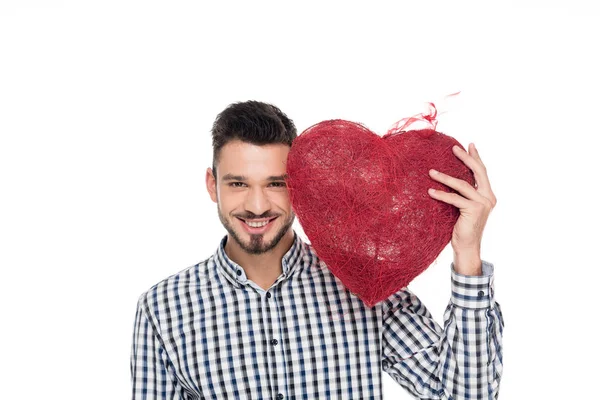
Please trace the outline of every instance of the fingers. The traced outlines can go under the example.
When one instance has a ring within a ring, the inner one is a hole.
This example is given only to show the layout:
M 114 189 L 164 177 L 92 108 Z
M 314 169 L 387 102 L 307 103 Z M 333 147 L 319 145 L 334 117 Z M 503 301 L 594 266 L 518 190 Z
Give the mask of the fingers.
M 453 177 L 435 170 L 431 169 L 429 172 L 431 178 L 453 189 L 469 200 L 478 201 L 476 202 L 484 203 L 488 201 L 484 196 L 479 193 L 476 189 L 467 182 L 463 180 L 459 179 Z M 445 199 L 450 199 L 450 197 L 446 196 Z M 437 190 L 440 192 L 445 193 L 447 192 Z M 455 203 L 458 200 L 454 200 Z M 451 204 L 455 205 L 454 203 Z
M 455 193 L 451 193 L 440 190 L 435 190 L 431 187 L 428 191 L 429 195 L 433 198 L 444 202 L 452 205 L 460 209 L 466 209 L 470 201 L 466 199 L 466 198 Z
M 477 152 L 473 145 L 471 143 L 469 146 L 469 153 L 458 146 L 453 146 L 453 152 L 457 158 L 458 158 L 468 167 L 473 171 L 476 183 L 478 188 L 485 190 L 490 187 L 486 169 Z
M 474 175 L 477 189 L 477 191 L 487 199 L 494 205 L 496 204 L 496 199 L 491 187 L 487 173 L 487 170 L 474 144 L 470 143 L 468 147 L 469 153 L 458 146 L 453 146 L 453 153 L 468 167 L 472 170 Z

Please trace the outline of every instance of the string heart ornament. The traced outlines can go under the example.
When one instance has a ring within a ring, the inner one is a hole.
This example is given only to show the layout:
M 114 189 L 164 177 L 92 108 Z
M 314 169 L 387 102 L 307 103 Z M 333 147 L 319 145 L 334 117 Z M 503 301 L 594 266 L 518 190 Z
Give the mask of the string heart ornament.
M 428 188 L 450 192 L 454 190 L 430 178 L 428 171 L 432 168 L 467 182 L 474 186 L 475 180 L 472 171 L 452 153 L 454 144 L 464 148 L 457 140 L 436 130 L 437 112 L 434 103 L 429 103 L 429 112 L 400 120 L 384 136 L 379 136 L 361 124 L 341 119 L 323 121 L 308 128 L 294 140 L 287 158 L 287 184 L 292 207 L 307 237 L 319 257 L 346 288 L 371 307 L 405 287 L 432 264 L 451 239 L 454 226 L 459 216 L 459 211 L 456 207 L 429 197 Z M 417 121 L 428 126 L 424 129 L 406 130 Z

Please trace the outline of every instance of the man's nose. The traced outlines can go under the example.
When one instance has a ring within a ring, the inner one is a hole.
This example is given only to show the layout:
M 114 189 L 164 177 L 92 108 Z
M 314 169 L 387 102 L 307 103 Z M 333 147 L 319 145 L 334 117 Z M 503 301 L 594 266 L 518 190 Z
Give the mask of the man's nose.
M 245 209 L 251 212 L 256 215 L 261 215 L 270 209 L 271 205 L 269 200 L 267 196 L 264 192 L 261 187 L 254 187 L 248 191 L 246 198 L 245 205 Z

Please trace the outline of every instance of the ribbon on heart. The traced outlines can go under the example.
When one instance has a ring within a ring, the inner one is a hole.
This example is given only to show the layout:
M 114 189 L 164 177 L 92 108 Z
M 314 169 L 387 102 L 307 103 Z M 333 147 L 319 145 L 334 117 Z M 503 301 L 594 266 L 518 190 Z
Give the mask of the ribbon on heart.
M 287 160 L 287 184 L 293 209 L 305 233 L 318 256 L 347 289 L 371 307 L 405 287 L 417 276 L 430 266 L 450 240 L 459 212 L 457 208 L 432 198 L 427 193 L 428 188 L 455 192 L 452 189 L 430 178 L 428 171 L 433 168 L 474 185 L 475 181 L 471 170 L 452 153 L 452 145 L 463 147 L 456 139 L 435 130 L 437 110 L 432 102 L 429 112 L 398 121 L 382 138 L 361 124 L 340 119 L 324 121 L 309 127 L 293 141 Z M 404 131 L 417 121 L 429 123 L 431 128 Z

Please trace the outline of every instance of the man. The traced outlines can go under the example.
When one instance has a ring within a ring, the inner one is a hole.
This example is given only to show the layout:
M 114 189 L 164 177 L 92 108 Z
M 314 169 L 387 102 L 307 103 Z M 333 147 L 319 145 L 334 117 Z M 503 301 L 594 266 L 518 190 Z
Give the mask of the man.
M 486 220 L 496 201 L 490 187 L 485 168 L 473 145 L 468 151 L 455 150 L 455 155 L 474 171 L 478 188 L 440 173 L 430 176 L 461 193 L 432 192 L 432 198 L 457 206 L 461 211 L 451 239 L 455 257 L 451 267 L 452 295 L 444 316 L 445 321 L 443 330 L 415 295 L 405 288 L 371 308 L 346 289 L 292 229 L 294 217 L 285 183 L 286 159 L 297 128 L 276 106 L 250 101 L 230 105 L 217 118 L 213 127 L 213 166 L 206 171 L 206 185 L 227 233 L 212 257 L 158 283 L 140 297 L 135 322 L 131 361 L 133 399 L 382 399 L 381 370 L 385 371 L 417 399 L 496 399 L 502 368 L 501 340 L 503 325 L 501 311 L 493 296 L 493 266 L 479 258 L 481 239 Z

